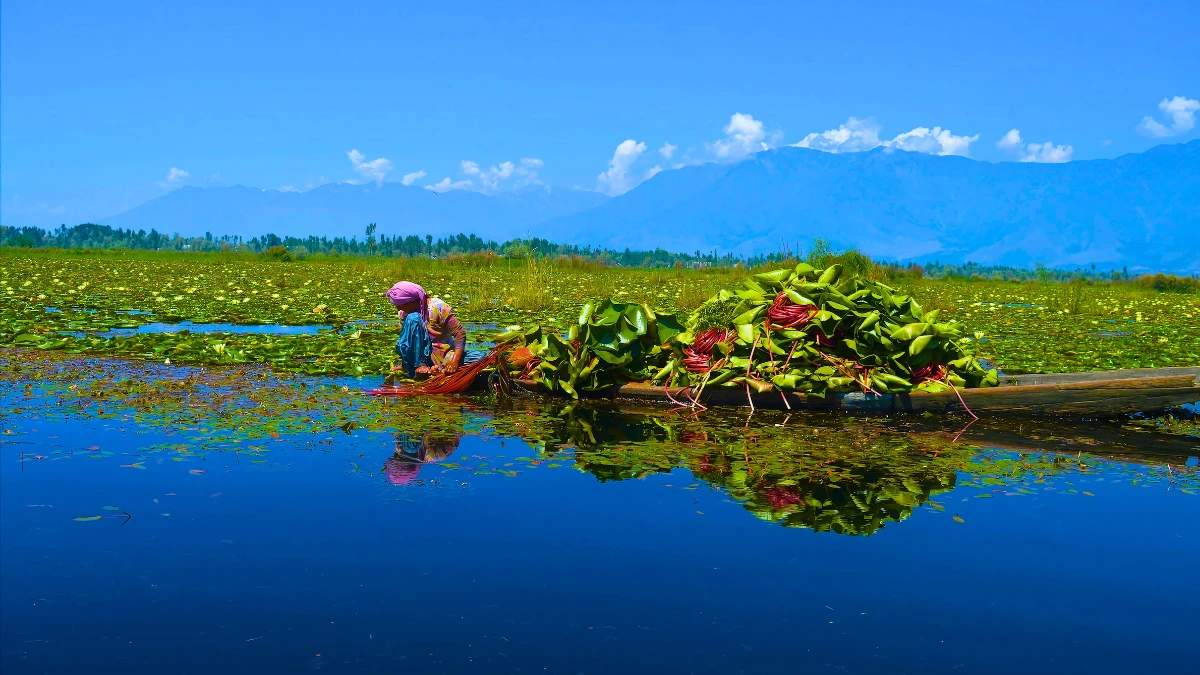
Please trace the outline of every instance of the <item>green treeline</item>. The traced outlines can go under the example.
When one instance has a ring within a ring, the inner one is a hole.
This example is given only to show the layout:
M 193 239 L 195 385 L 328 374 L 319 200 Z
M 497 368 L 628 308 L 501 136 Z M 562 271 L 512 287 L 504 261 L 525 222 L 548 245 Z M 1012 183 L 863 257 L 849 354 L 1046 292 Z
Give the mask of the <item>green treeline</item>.
M 365 237 L 297 237 L 268 234 L 247 239 L 236 235 L 189 237 L 161 233 L 154 229 L 137 231 L 89 223 L 49 230 L 33 227 L 16 227 L 0 226 L 0 247 L 197 252 L 233 251 L 260 254 L 279 246 L 285 247 L 293 258 L 303 259 L 309 256 L 445 257 L 489 252 L 506 257 L 521 258 L 531 255 L 542 257 L 578 257 L 604 264 L 627 267 L 671 267 L 676 265 L 733 266 L 741 260 L 729 254 L 675 253 L 660 249 L 649 251 L 618 250 L 557 244 L 541 238 L 515 239 L 503 243 L 463 234 L 435 239 L 430 235 L 375 236 L 375 225 L 368 225 Z M 768 258 L 762 257 L 755 262 L 765 262 Z
M 257 255 L 276 260 L 352 257 L 427 258 L 445 259 L 464 256 L 491 255 L 521 259 L 529 257 L 583 261 L 599 265 L 638 268 L 701 267 L 761 267 L 805 261 L 822 267 L 835 262 L 854 268 L 855 273 L 882 279 L 923 278 L 987 281 L 1099 282 L 1130 281 L 1162 291 L 1191 293 L 1200 292 L 1200 279 L 1163 274 L 1134 276 L 1126 269 L 1080 268 L 1073 270 L 1047 268 L 1039 263 L 1035 268 L 981 265 L 976 263 L 950 264 L 935 260 L 920 264 L 901 264 L 873 261 L 854 249 L 838 250 L 827 240 L 815 239 L 809 252 L 786 251 L 747 258 L 714 252 L 678 253 L 660 249 L 648 251 L 606 249 L 554 243 L 540 238 L 514 239 L 503 243 L 463 234 L 434 239 L 431 235 L 377 236 L 375 223 L 367 226 L 363 237 L 297 237 L 268 234 L 247 239 L 237 235 L 191 237 L 87 223 L 50 230 L 34 227 L 0 226 L 0 248 L 120 251 L 166 251 L 184 253 L 228 252 Z

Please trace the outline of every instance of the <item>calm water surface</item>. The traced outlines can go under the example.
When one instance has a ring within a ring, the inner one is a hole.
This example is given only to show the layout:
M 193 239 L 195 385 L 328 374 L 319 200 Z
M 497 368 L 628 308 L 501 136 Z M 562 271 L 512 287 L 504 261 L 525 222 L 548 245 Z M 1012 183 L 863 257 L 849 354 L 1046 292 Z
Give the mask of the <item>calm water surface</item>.
M 654 425 L 654 412 L 626 429 L 611 415 L 572 421 L 552 444 L 472 430 L 470 421 L 450 435 L 353 430 L 270 437 L 241 444 L 182 444 L 178 430 L 130 418 L 102 419 L 28 412 L 4 418 L 0 468 L 0 669 L 5 673 L 302 673 L 316 671 L 356 673 L 1067 673 L 1196 672 L 1196 572 L 1200 567 L 1200 495 L 1163 477 L 1166 461 L 1187 474 L 1200 441 L 1177 443 L 1169 458 L 1136 455 L 1045 475 L 993 482 L 985 470 L 930 471 L 877 512 L 875 490 L 901 469 L 881 460 L 856 459 L 849 499 L 807 511 L 824 469 L 755 484 L 753 457 L 748 478 L 731 461 L 708 454 L 674 465 L 651 466 L 647 446 L 668 455 L 692 438 L 639 432 Z M 803 455 L 819 431 L 768 425 L 788 445 L 773 456 Z M 837 510 L 875 515 L 828 522 Z M 1011 456 L 979 446 L 963 455 Z M 1075 455 L 1025 454 L 1042 462 Z

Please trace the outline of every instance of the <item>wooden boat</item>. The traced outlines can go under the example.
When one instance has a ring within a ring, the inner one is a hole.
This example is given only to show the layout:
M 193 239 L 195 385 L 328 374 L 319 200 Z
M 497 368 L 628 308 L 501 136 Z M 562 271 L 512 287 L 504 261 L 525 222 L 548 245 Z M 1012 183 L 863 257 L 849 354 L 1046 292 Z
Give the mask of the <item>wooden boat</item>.
M 818 398 L 802 394 L 773 392 L 748 394 L 744 388 L 716 387 L 704 390 L 700 402 L 706 406 L 734 406 L 773 409 L 843 411 L 862 413 L 947 413 L 964 411 L 964 407 L 977 414 L 1102 416 L 1165 410 L 1200 402 L 1200 366 L 1073 373 L 1003 376 L 1000 386 L 933 393 L 881 394 L 847 393 Z M 659 403 L 689 402 L 685 389 L 630 383 L 589 395 L 598 398 L 627 399 Z M 532 390 L 533 382 L 520 382 Z

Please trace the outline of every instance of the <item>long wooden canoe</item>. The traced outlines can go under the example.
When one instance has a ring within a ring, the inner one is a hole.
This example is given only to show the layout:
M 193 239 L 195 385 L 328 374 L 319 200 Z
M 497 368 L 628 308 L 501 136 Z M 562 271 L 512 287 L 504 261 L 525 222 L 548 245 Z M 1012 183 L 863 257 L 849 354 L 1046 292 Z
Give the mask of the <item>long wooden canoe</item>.
M 997 387 L 931 393 L 921 392 L 876 395 L 859 393 L 840 394 L 819 398 L 793 393 L 768 392 L 748 395 L 744 388 L 714 387 L 703 392 L 701 403 L 707 406 L 739 406 L 772 409 L 810 410 L 836 410 L 865 413 L 945 413 L 963 411 L 964 405 L 977 414 L 1099 416 L 1165 410 L 1200 402 L 1200 367 L 1155 368 L 1076 373 L 1005 376 Z M 688 400 L 684 389 L 632 383 L 591 394 L 597 398 L 627 399 L 665 403 Z M 533 383 L 522 382 L 531 389 Z

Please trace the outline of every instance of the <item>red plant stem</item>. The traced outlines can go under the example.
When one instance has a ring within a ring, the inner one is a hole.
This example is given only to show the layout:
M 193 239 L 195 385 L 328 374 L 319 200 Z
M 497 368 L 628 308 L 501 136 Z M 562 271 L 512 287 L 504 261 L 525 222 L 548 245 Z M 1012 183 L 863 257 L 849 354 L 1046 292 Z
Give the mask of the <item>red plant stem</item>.
M 671 402 L 677 406 L 682 407 L 688 407 L 688 406 L 676 400 L 671 394 L 669 390 L 669 385 L 664 385 L 664 392 L 667 397 Z
M 784 371 L 786 372 L 788 364 L 789 364 L 799 343 L 798 339 L 797 341 L 793 341 L 793 345 L 783 366 Z
M 965 402 L 965 401 L 954 385 L 952 381 L 947 378 L 946 382 L 950 385 L 952 389 L 955 393 L 963 407 L 975 420 L 979 419 L 977 415 L 972 411 L 970 409 Z
M 748 363 L 746 371 L 746 377 L 749 377 L 753 363 L 753 356 L 759 340 L 760 336 L 756 336 L 751 349 L 749 356 Z

